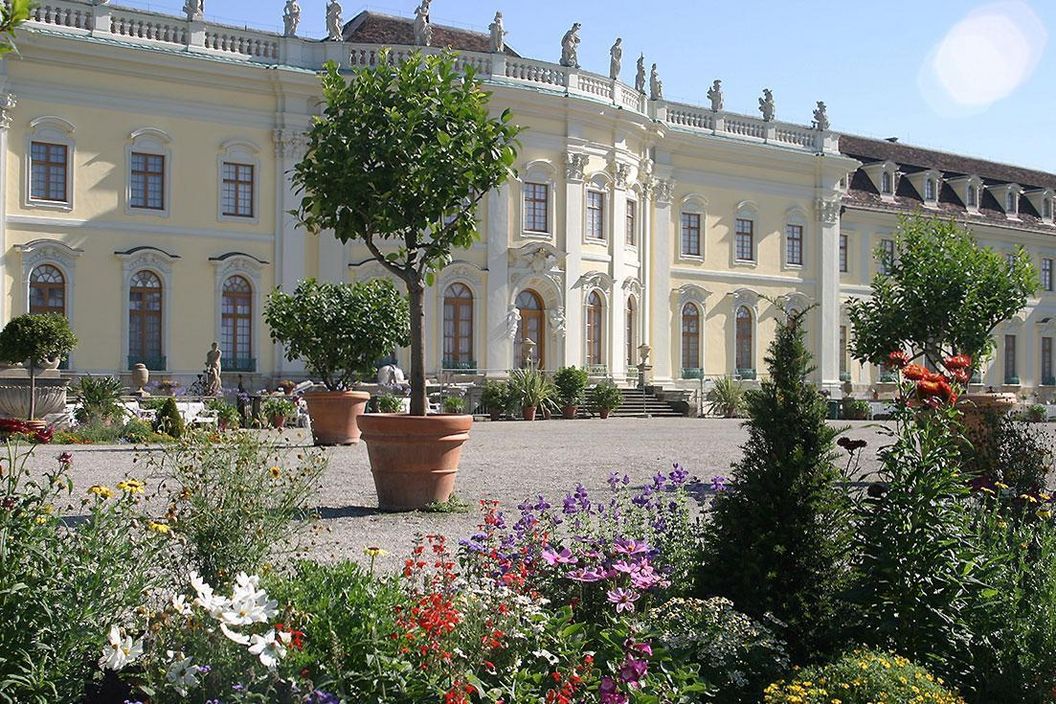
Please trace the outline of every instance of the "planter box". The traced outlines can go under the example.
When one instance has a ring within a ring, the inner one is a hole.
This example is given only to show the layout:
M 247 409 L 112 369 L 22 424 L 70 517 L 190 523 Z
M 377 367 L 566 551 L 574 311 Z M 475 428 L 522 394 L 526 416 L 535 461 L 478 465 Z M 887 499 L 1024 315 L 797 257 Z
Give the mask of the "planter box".
M 0 416 L 24 419 L 28 418 L 30 403 L 29 393 L 30 383 L 28 376 L 24 378 L 0 378 Z M 36 414 L 38 418 L 66 412 L 68 380 L 57 378 L 37 378 L 36 383 Z

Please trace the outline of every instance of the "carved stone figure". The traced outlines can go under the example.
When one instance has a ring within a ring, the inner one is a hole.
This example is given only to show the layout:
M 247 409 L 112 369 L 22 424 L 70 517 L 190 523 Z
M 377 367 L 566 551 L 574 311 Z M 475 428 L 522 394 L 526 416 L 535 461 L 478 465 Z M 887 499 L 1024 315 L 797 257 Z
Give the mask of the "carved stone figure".
M 610 50 L 610 79 L 617 80 L 622 66 L 622 57 L 623 53 L 622 44 L 622 38 L 617 38 Z
M 724 107 L 723 100 L 723 95 L 721 85 L 721 80 L 716 79 L 707 93 L 707 96 L 711 103 L 711 109 L 715 112 L 722 111 Z
M 646 73 L 644 53 L 642 53 L 637 61 L 637 68 L 635 86 L 636 90 L 641 94 L 645 94 Z
M 580 42 L 579 31 L 582 25 L 578 22 L 573 24 L 570 30 L 566 32 L 562 40 L 562 52 L 560 65 L 573 68 L 580 68 L 578 61 L 578 46 Z
M 759 100 L 759 109 L 762 115 L 763 120 L 767 122 L 773 121 L 775 116 L 775 104 L 772 92 L 770 89 L 763 89 L 763 95 Z
M 209 396 L 216 396 L 220 394 L 222 390 L 221 373 L 221 362 L 222 352 L 219 348 L 218 343 L 213 342 L 209 351 L 206 356 L 206 362 L 204 384 L 204 395 Z
M 422 12 L 426 21 L 426 22 L 430 22 L 430 8 L 432 0 L 422 0 L 420 6 Z
M 328 40 L 333 41 L 342 41 L 342 8 L 337 0 L 330 0 L 326 13 L 326 22 L 328 34 Z
M 301 14 L 301 8 L 296 0 L 287 0 L 285 7 L 283 16 L 284 24 L 284 36 L 289 37 L 295 36 L 299 25 Z
M 584 176 L 585 169 L 588 162 L 588 155 L 580 153 L 570 152 L 566 154 L 566 176 L 569 180 L 576 181 L 582 181 Z
M 184 8 L 188 21 L 201 21 L 204 16 L 204 0 L 186 0 Z
M 650 77 L 650 100 L 659 100 L 663 99 L 663 85 L 658 73 L 657 64 L 653 62 Z
M 416 9 L 415 14 L 414 25 L 413 25 L 416 44 L 420 46 L 430 46 L 432 37 L 432 28 L 429 22 L 429 2 L 423 1 Z
M 521 316 L 520 310 L 515 306 L 510 306 L 506 318 L 506 335 L 510 340 L 515 339 L 520 326 Z
M 381 366 L 378 370 L 376 379 L 378 384 L 384 388 L 390 390 L 405 392 L 409 387 L 406 381 L 404 372 L 395 364 Z
M 816 109 L 813 111 L 814 123 L 815 129 L 822 131 L 828 131 L 830 128 L 830 122 L 827 115 L 827 105 L 822 101 L 818 101 Z
M 559 307 L 551 310 L 548 317 L 553 334 L 558 338 L 564 339 L 566 330 L 566 321 L 564 307 Z
M 503 53 L 505 49 L 505 36 L 509 33 L 504 30 L 503 16 L 501 12 L 496 12 L 494 20 L 489 26 L 490 32 L 490 51 L 493 53 Z

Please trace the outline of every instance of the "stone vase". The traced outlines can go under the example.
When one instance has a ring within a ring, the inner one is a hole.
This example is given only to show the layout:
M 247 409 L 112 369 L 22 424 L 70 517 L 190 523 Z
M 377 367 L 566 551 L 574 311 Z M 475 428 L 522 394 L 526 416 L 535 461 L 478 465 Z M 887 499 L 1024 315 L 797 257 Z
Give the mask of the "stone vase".
M 132 373 L 132 385 L 135 389 L 134 393 L 140 395 L 147 393 L 144 390 L 149 381 L 149 372 L 145 364 L 138 363 L 133 366 Z

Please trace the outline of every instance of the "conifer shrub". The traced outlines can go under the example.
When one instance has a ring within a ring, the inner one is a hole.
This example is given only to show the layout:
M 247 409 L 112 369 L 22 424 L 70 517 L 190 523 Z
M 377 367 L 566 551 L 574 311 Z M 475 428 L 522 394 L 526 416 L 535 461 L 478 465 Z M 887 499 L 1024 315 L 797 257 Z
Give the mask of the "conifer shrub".
M 184 421 L 178 410 L 175 399 L 169 396 L 162 404 L 158 410 L 153 425 L 153 430 L 157 433 L 167 435 L 174 438 L 178 438 L 182 437 L 185 431 L 185 426 Z
M 772 615 L 785 625 L 780 634 L 787 641 L 793 661 L 803 662 L 832 651 L 836 645 L 840 605 L 838 595 L 847 577 L 850 536 L 850 500 L 840 483 L 847 477 L 838 465 L 834 442 L 840 431 L 826 424 L 827 401 L 808 378 L 813 371 L 812 359 L 804 343 L 803 312 L 793 313 L 787 321 L 780 322 L 766 359 L 770 374 L 757 390 L 746 391 L 748 440 L 743 448 L 743 459 L 734 466 L 728 488 L 717 494 L 703 536 L 704 559 L 698 586 L 703 596 L 724 596 L 732 601 L 738 610 L 761 622 Z

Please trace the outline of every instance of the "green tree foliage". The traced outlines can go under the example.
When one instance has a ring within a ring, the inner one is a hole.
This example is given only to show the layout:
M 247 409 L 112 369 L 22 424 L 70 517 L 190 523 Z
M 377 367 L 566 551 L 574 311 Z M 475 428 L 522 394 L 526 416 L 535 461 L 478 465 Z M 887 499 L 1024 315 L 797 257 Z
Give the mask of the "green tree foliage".
M 175 399 L 170 397 L 166 399 L 156 414 L 153 424 L 153 428 L 154 432 L 167 435 L 173 438 L 179 438 L 185 433 L 185 424 L 183 419 L 178 410 Z
M 381 279 L 355 284 L 324 282 L 308 279 L 301 282 L 292 294 L 276 290 L 269 295 L 264 314 L 273 340 L 282 343 L 288 360 L 303 359 L 308 370 L 321 378 L 324 385 L 331 391 L 346 389 L 357 377 L 370 378 L 378 359 L 407 344 L 408 332 L 408 303 L 391 282 Z
M 71 330 L 66 317 L 53 313 L 47 314 L 25 314 L 12 319 L 0 333 L 0 356 L 7 363 L 29 363 L 31 396 L 30 405 L 30 419 L 35 418 L 36 404 L 35 382 L 36 371 L 45 360 L 65 358 L 77 344 L 77 339 Z
M 14 41 L 14 36 L 16 28 L 29 18 L 30 10 L 33 4 L 30 0 L 11 0 L 0 5 L 0 56 L 17 50 Z
M 577 367 L 568 366 L 559 368 L 555 373 L 553 381 L 557 394 L 557 401 L 564 407 L 581 405 L 584 401 L 586 388 L 589 380 L 588 372 Z
M 851 346 L 852 353 L 860 361 L 883 365 L 892 349 L 907 349 L 914 358 L 924 355 L 937 365 L 947 356 L 962 353 L 970 355 L 976 365 L 993 350 L 991 332 L 997 324 L 1019 312 L 1038 288 L 1038 277 L 1027 253 L 1021 246 L 1009 261 L 1005 255 L 978 244 L 970 231 L 954 222 L 916 217 L 902 220 L 896 238 L 896 255 L 888 264 L 888 273 L 878 273 L 872 281 L 872 297 L 851 302 L 849 311 L 854 333 Z
M 475 213 L 482 198 L 510 176 L 516 156 L 515 141 L 519 128 L 511 124 L 509 110 L 493 118 L 488 107 L 489 98 L 469 65 L 457 70 L 457 59 L 452 53 L 424 56 L 418 52 L 402 62 L 393 62 L 384 54 L 375 66 L 356 69 L 348 81 L 331 62 L 322 77 L 326 108 L 310 130 L 307 156 L 294 168 L 293 183 L 304 196 L 296 215 L 311 233 L 331 229 L 342 242 L 361 240 L 379 263 L 405 283 L 410 299 L 411 331 L 411 415 L 426 415 L 424 352 L 424 289 L 433 282 L 434 274 L 450 262 L 453 248 L 468 248 L 478 236 Z
M 733 601 L 737 609 L 760 621 L 772 614 L 786 626 L 782 634 L 795 661 L 804 662 L 832 650 L 834 643 L 839 591 L 847 576 L 850 502 L 843 488 L 837 484 L 846 477 L 837 465 L 834 444 L 838 431 L 826 424 L 827 402 L 808 377 L 813 371 L 811 356 L 804 345 L 804 327 L 801 323 L 803 311 L 780 323 L 766 360 L 771 375 L 758 389 L 746 392 L 748 438 L 741 462 L 735 465 L 729 488 L 717 495 L 704 534 L 704 563 L 699 582 L 704 595 L 724 596 Z

